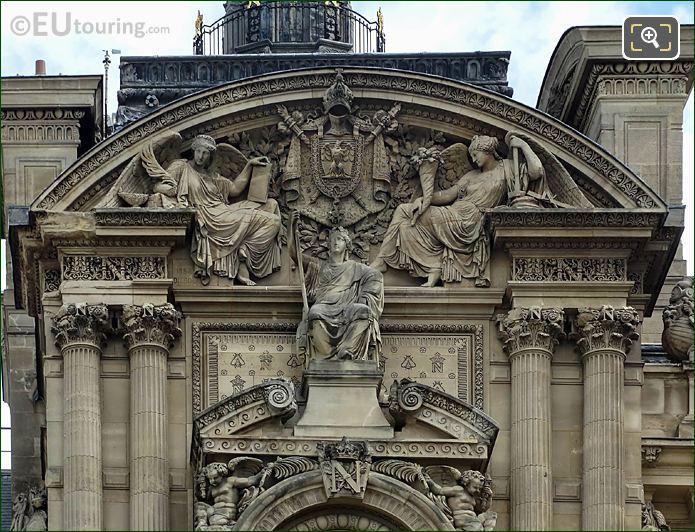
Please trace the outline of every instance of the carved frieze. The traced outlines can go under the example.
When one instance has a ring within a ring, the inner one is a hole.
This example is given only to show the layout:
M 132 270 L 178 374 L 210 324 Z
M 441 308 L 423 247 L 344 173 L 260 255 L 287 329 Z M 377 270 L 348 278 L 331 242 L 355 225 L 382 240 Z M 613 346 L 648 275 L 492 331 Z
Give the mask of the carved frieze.
M 626 258 L 593 258 L 583 257 L 579 258 L 531 257 L 514 257 L 512 267 L 512 280 L 517 281 L 564 282 L 597 282 L 626 281 L 627 263 Z
M 61 307 L 53 318 L 51 330 L 55 337 L 55 343 L 61 349 L 73 343 L 89 343 L 100 347 L 106 341 L 106 334 L 110 329 L 108 309 L 104 304 L 66 304 Z
M 62 261 L 62 279 L 68 281 L 114 281 L 133 280 L 162 279 L 166 278 L 166 257 L 162 256 L 110 256 L 88 255 L 64 255 Z
M 595 351 L 606 350 L 615 350 L 626 354 L 632 344 L 639 336 L 637 329 L 640 323 L 639 315 L 632 307 L 616 308 L 609 306 L 603 306 L 597 309 L 580 309 L 575 320 L 575 336 L 577 340 L 577 345 L 582 355 Z
M 156 344 L 167 350 L 173 347 L 175 339 L 181 335 L 181 330 L 178 326 L 182 314 L 176 310 L 171 303 L 160 305 L 145 304 L 141 305 L 123 305 L 122 323 L 125 333 L 123 339 L 128 350 L 142 344 Z
M 135 208 L 131 209 L 122 208 L 120 209 L 97 209 L 93 213 L 97 226 L 145 226 L 150 227 L 154 226 L 159 227 L 181 226 L 186 227 L 191 223 L 195 211 L 192 209 L 147 209 L 147 210 Z

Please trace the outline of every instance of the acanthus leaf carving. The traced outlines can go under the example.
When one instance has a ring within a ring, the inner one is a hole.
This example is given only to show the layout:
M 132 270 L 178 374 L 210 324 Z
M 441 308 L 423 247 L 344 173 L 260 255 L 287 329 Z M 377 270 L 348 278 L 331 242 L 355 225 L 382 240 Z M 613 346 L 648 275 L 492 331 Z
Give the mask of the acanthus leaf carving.
M 582 356 L 595 351 L 610 350 L 619 351 L 625 356 L 632 344 L 639 336 L 637 329 L 640 323 L 639 314 L 631 307 L 615 308 L 605 305 L 600 308 L 591 308 L 579 309 L 575 322 L 576 330 L 574 334 L 577 340 L 577 345 Z
M 145 304 L 141 305 L 124 305 L 122 317 L 123 328 L 125 332 L 123 337 L 126 347 L 130 349 L 142 344 L 156 344 L 168 350 L 173 346 L 176 338 L 180 336 L 182 332 L 178 325 L 181 318 L 181 313 L 175 309 L 171 303 L 160 305 Z
M 76 304 L 70 303 L 62 306 L 53 318 L 53 322 L 51 330 L 55 337 L 55 343 L 61 349 L 73 343 L 88 343 L 98 346 L 104 345 L 106 338 L 106 334 L 110 329 L 108 308 L 103 304 Z
M 531 307 L 529 308 L 514 308 L 506 314 L 498 317 L 500 337 L 506 352 L 510 356 L 527 349 L 542 350 L 552 355 L 559 339 L 563 334 L 564 313 L 561 309 L 551 308 Z

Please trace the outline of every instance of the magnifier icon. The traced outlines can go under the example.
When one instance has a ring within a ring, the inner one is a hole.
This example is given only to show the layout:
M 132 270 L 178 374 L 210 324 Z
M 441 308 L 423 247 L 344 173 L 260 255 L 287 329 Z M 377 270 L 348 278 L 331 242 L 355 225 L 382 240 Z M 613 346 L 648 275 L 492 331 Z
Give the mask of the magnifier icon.
M 661 48 L 656 40 L 657 36 L 657 32 L 654 28 L 650 26 L 646 26 L 646 27 L 642 29 L 640 35 L 642 40 L 646 43 L 652 44 L 657 50 Z

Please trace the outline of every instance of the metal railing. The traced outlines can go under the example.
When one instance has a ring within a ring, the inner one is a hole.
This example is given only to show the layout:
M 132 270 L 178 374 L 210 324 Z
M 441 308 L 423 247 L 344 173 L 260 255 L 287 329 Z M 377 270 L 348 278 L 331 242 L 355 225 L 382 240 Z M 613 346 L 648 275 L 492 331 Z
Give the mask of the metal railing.
M 203 25 L 194 38 L 193 51 L 195 55 L 218 55 L 244 52 L 243 47 L 268 41 L 273 44 L 284 43 L 315 43 L 323 39 L 348 45 L 346 51 L 358 53 L 385 52 L 385 36 L 379 22 L 367 20 L 364 16 L 337 2 L 253 2 L 238 8 L 209 25 Z

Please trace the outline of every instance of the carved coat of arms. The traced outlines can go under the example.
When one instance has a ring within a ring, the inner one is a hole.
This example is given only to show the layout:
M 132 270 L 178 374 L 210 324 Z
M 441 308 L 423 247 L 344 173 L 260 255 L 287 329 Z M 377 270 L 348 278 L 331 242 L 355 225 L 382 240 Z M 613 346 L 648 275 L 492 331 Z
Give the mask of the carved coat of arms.
M 320 468 L 322 473 L 327 497 L 351 497 L 360 499 L 364 497 L 371 464 L 371 458 L 366 441 L 349 441 L 344 437 L 340 442 L 319 442 L 317 446 Z
M 327 226 L 351 226 L 371 214 L 380 212 L 388 202 L 390 185 L 390 170 L 382 134 L 395 130 L 397 126 L 395 118 L 401 107 L 398 103 L 388 110 L 379 110 L 371 117 L 359 115 L 352 108 L 353 95 L 339 71 L 335 81 L 323 96 L 323 110 L 305 116 L 297 110 L 291 113 L 282 105 L 277 108 L 282 119 L 278 128 L 293 135 L 283 175 L 282 186 L 286 192 L 289 206 L 298 210 L 305 216 Z

